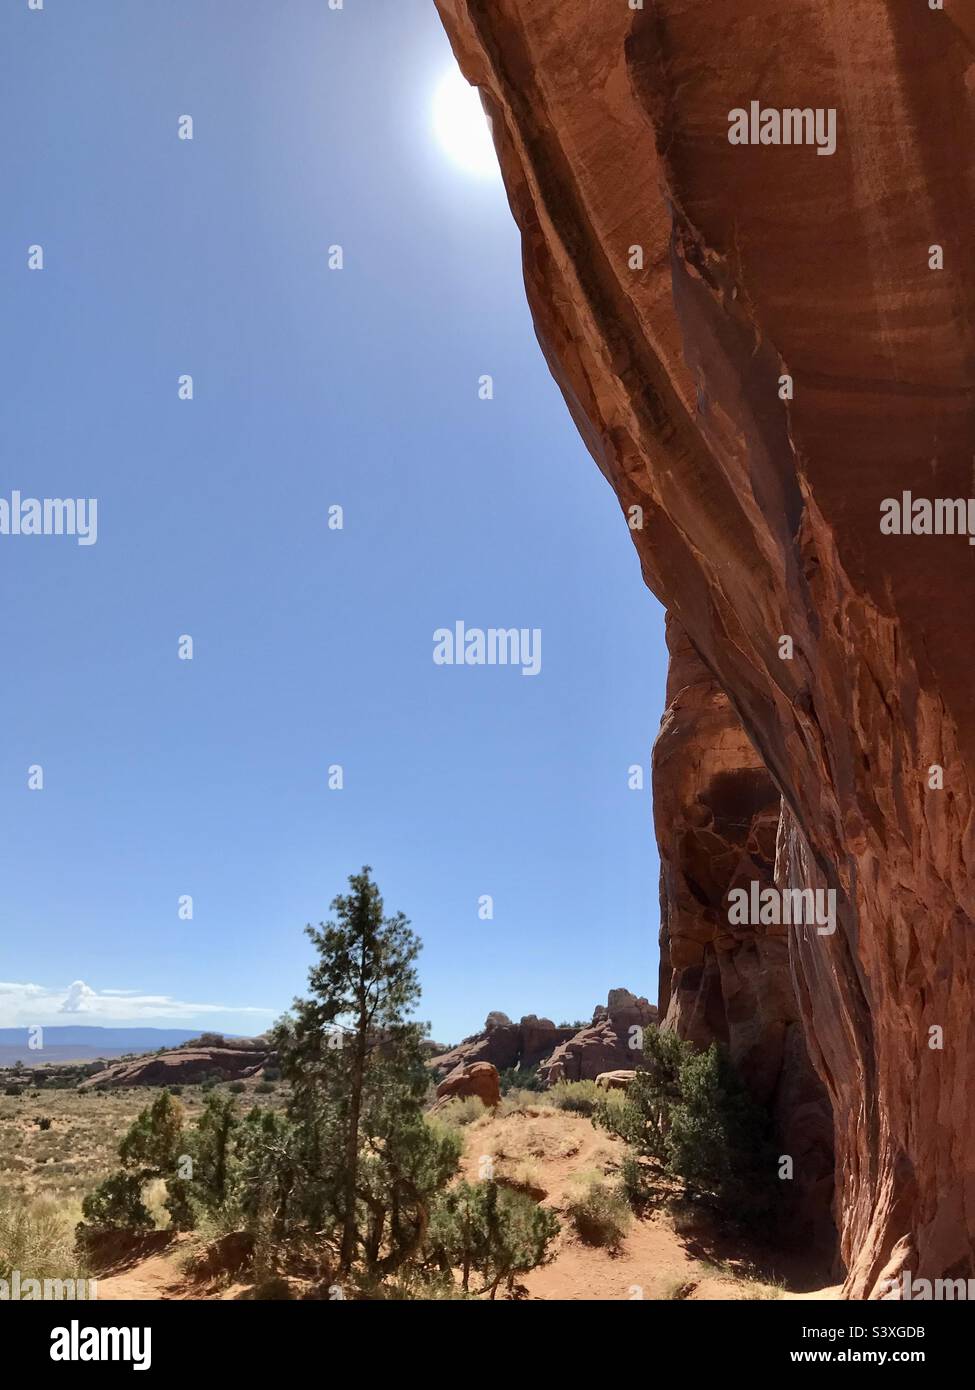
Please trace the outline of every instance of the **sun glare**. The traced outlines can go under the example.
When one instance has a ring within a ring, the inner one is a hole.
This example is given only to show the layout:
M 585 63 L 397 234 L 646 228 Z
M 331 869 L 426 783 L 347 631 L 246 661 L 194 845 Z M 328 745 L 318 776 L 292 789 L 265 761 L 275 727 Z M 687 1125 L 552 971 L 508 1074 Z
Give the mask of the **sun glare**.
M 433 127 L 441 147 L 451 160 L 470 174 L 483 178 L 499 177 L 499 169 L 488 120 L 481 104 L 477 90 L 469 85 L 457 68 L 451 68 L 436 87 L 433 104 Z

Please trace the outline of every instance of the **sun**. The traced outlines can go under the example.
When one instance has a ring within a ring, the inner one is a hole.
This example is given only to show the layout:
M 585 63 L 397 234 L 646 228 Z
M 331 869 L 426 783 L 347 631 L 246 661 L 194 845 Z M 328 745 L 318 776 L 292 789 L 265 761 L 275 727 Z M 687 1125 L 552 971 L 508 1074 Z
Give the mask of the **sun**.
M 489 124 L 477 91 L 466 82 L 458 68 L 454 67 L 447 72 L 436 87 L 433 103 L 433 128 L 442 149 L 459 166 L 469 173 L 482 178 L 499 177 L 500 173 Z

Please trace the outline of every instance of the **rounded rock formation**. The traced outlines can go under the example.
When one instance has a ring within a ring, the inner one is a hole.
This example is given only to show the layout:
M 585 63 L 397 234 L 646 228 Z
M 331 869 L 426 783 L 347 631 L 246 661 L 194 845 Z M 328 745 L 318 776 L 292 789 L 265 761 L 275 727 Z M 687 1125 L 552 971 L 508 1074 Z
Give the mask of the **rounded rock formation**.
M 497 1068 L 486 1062 L 476 1062 L 458 1068 L 443 1080 L 437 1087 L 437 1103 L 435 1109 L 452 1100 L 478 1097 L 486 1107 L 495 1108 L 500 1102 L 500 1086 Z

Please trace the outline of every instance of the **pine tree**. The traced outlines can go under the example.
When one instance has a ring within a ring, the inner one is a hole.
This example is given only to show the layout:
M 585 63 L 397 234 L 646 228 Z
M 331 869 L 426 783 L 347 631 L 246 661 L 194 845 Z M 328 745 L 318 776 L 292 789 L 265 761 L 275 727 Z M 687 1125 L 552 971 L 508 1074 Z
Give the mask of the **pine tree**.
M 333 920 L 305 929 L 319 956 L 309 972 L 310 997 L 294 1001 L 293 1015 L 281 1021 L 273 1034 L 284 1076 L 293 1086 L 290 1116 L 300 1124 L 310 1181 L 305 1198 L 321 1221 L 331 1212 L 342 1224 L 340 1273 L 348 1273 L 364 1245 L 369 1263 L 376 1265 L 384 1238 L 417 1242 L 416 1222 L 425 1227 L 422 1193 L 409 1169 L 407 1131 L 413 1133 L 416 1160 L 429 1161 L 425 1137 L 417 1130 L 425 1081 L 419 1044 L 425 1029 L 408 1018 L 420 995 L 415 964 L 421 946 L 402 912 L 386 918 L 382 898 L 367 866 L 349 879 L 350 891 L 332 902 Z M 359 1232 L 359 1207 L 369 1210 L 364 1233 Z

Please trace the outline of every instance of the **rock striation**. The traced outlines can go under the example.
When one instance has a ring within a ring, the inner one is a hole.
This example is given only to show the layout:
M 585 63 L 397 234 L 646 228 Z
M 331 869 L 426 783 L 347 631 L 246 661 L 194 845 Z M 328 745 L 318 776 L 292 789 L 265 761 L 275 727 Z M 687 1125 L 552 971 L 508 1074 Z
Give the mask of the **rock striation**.
M 730 705 L 783 799 L 774 870 L 776 886 L 835 894 L 835 931 L 795 925 L 786 934 L 806 1045 L 835 1113 L 836 1208 L 849 1297 L 879 1296 L 899 1272 L 930 1278 L 975 1276 L 975 1022 L 975 845 L 972 659 L 963 624 L 975 601 L 975 557 L 963 534 L 935 534 L 904 493 L 935 503 L 971 495 L 975 429 L 975 273 L 967 248 L 975 213 L 973 162 L 975 11 L 856 1 L 702 5 L 696 0 L 654 0 L 640 9 L 585 0 L 436 0 L 463 71 L 482 90 L 522 243 L 526 286 L 540 341 L 586 444 L 618 496 L 648 584 L 675 617 Z M 796 144 L 731 144 L 728 115 L 759 95 L 764 107 L 836 113 L 836 153 Z M 886 502 L 904 498 L 909 533 L 880 529 Z

